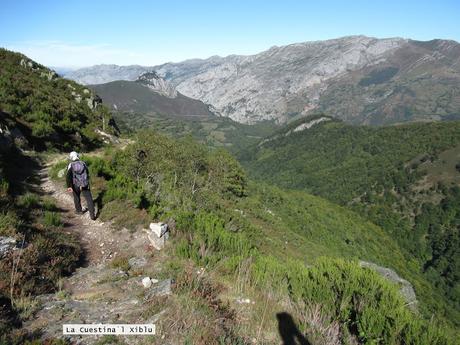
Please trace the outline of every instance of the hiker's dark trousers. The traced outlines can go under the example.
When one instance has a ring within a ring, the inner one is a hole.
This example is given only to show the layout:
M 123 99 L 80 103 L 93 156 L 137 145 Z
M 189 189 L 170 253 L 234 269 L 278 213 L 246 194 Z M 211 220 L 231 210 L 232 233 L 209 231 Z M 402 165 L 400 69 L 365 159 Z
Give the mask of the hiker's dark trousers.
M 84 189 L 80 190 L 81 189 L 73 187 L 73 196 L 75 208 L 78 213 L 82 212 L 81 199 L 81 194 L 85 198 L 90 215 L 91 219 L 95 219 L 95 213 L 94 204 L 91 192 L 89 188 Z

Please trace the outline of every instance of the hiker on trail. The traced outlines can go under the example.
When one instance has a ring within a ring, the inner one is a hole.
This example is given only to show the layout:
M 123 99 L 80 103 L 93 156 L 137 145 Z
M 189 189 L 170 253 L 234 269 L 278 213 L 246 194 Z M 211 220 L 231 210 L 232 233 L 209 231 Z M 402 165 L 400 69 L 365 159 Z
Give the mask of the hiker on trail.
M 75 208 L 77 214 L 83 214 L 81 203 L 81 194 L 85 198 L 88 208 L 91 220 L 95 220 L 95 211 L 92 196 L 90 189 L 89 182 L 89 172 L 87 167 L 85 163 L 81 161 L 77 152 L 74 151 L 69 154 L 69 160 L 72 162 L 68 165 L 66 177 L 67 188 L 68 192 L 73 192 L 73 196 Z

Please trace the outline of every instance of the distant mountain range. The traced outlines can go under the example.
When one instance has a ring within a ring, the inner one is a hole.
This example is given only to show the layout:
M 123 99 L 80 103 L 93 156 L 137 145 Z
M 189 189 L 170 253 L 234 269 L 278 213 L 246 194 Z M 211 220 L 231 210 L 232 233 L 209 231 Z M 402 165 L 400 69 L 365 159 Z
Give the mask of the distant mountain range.
M 128 80 L 133 81 L 137 79 L 140 75 L 153 69 L 150 67 L 145 67 L 137 65 L 121 66 L 112 64 L 108 65 L 96 65 L 91 67 L 87 67 L 71 71 L 65 72 L 65 77 L 86 85 L 107 83 L 112 81 L 121 80 Z
M 416 121 L 445 120 L 460 118 L 460 44 L 454 41 L 438 40 L 424 42 L 398 38 L 379 39 L 362 36 L 350 36 L 331 40 L 301 43 L 272 48 L 259 54 L 248 56 L 233 55 L 225 57 L 214 56 L 204 60 L 197 59 L 151 67 L 133 66 L 100 65 L 71 72 L 65 76 L 85 84 L 101 83 L 117 80 L 135 80 L 142 73 L 153 71 L 168 81 L 182 94 L 211 105 L 215 112 L 243 123 L 253 123 L 264 120 L 274 120 L 281 123 L 313 113 L 322 112 L 355 124 L 368 124 L 377 125 Z

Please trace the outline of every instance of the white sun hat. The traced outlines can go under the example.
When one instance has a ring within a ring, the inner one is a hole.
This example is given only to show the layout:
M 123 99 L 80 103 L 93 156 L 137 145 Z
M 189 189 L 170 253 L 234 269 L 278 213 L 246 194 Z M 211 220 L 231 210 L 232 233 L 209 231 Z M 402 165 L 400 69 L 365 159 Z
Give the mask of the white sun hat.
M 79 158 L 79 156 L 77 152 L 73 151 L 69 154 L 69 160 L 74 161 L 78 160 Z

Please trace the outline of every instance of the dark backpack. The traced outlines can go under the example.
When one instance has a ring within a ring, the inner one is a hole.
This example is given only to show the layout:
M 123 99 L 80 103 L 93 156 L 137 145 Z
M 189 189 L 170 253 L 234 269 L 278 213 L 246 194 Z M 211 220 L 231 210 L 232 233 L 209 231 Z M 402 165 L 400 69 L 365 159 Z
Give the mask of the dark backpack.
M 79 189 L 86 188 L 89 186 L 89 179 L 87 169 L 85 163 L 81 161 L 76 161 L 71 163 L 71 165 L 73 176 L 73 185 Z

